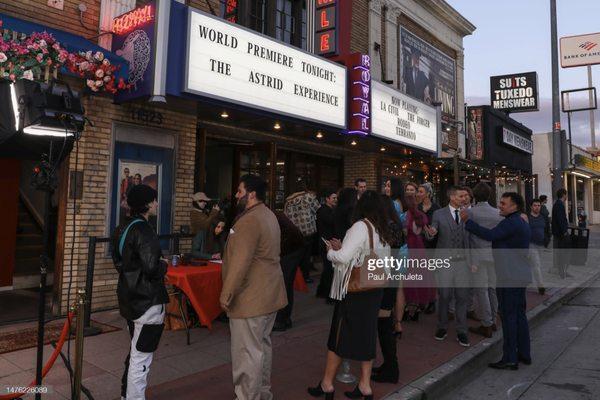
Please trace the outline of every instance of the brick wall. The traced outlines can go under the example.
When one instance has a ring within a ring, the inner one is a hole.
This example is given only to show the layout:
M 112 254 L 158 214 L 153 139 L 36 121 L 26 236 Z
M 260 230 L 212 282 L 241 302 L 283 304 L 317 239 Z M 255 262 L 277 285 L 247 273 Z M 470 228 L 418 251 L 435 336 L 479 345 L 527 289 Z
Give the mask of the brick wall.
M 110 181 L 112 172 L 111 161 L 111 148 L 113 141 L 113 122 L 132 123 L 130 116 L 131 105 L 114 105 L 109 97 L 93 96 L 85 100 L 87 115 L 93 123 L 95 127 L 87 127 L 79 143 L 79 154 L 78 169 L 83 172 L 83 198 L 78 203 L 76 215 L 73 214 L 72 201 L 67 204 L 64 256 L 61 291 L 61 312 L 65 312 L 69 280 L 72 276 L 71 300 L 78 289 L 84 287 L 89 235 L 104 237 L 107 233 L 109 205 Z M 144 109 L 156 109 L 162 113 L 164 120 L 161 126 L 176 131 L 178 138 L 175 153 L 176 164 L 174 209 L 172 219 L 172 226 L 189 225 L 189 199 L 193 192 L 193 179 L 196 126 L 196 118 L 194 114 L 172 111 L 165 107 L 156 108 L 145 104 Z M 106 255 L 106 244 L 100 244 L 97 248 L 94 281 L 93 310 L 116 307 L 116 294 L 117 276 L 111 261 Z M 70 155 L 70 169 L 75 170 L 75 150 Z M 69 259 L 74 236 L 74 256 L 72 265 Z M 72 231 L 73 217 L 76 221 L 76 231 Z
M 210 12 L 210 8 L 208 7 L 207 2 L 206 0 L 187 0 L 186 3 L 188 5 L 206 12 Z M 209 0 L 213 8 L 213 9 L 218 16 L 222 16 L 220 14 L 220 0 Z
M 0 0 L 0 12 L 25 20 L 30 21 L 66 31 L 85 37 L 91 37 L 98 34 L 100 8 L 101 0 L 64 0 L 64 10 L 58 10 L 47 5 L 48 0 Z M 81 25 L 79 19 L 80 13 L 78 7 L 80 3 L 86 4 L 87 10 L 83 15 L 82 21 L 84 26 Z
M 367 182 L 367 188 L 370 190 L 378 190 L 378 173 L 377 169 L 379 164 L 378 160 L 380 155 L 371 153 L 357 153 L 344 156 L 344 187 L 354 187 L 355 178 L 364 178 Z
M 359 52 L 365 54 L 369 54 L 369 25 L 368 21 L 369 17 L 369 0 L 352 0 L 352 17 L 351 40 L 350 48 L 352 52 Z M 351 0 L 344 0 L 347 1 Z

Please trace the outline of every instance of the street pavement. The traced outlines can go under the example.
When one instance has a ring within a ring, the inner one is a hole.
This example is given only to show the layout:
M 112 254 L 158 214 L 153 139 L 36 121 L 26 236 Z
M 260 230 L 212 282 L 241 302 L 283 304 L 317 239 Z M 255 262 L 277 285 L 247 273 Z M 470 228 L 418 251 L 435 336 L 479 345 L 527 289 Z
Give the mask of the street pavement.
M 231 381 L 230 345 L 228 325 L 216 322 L 212 330 L 197 328 L 191 330 L 191 346 L 185 345 L 185 331 L 169 331 L 164 334 L 150 370 L 148 396 L 150 400 L 169 399 L 228 399 L 234 397 Z M 306 387 L 316 384 L 320 379 L 325 365 L 326 345 L 333 307 L 314 297 L 315 284 L 310 284 L 310 293 L 297 293 L 293 317 L 294 327 L 286 332 L 273 334 L 274 351 L 272 381 L 275 398 L 286 400 L 307 399 Z M 403 323 L 404 333 L 398 344 L 398 354 L 400 369 L 400 380 L 397 385 L 387 384 L 373 384 L 375 398 L 407 399 L 396 394 L 404 388 L 419 388 L 415 381 L 438 379 L 434 372 L 456 364 L 459 358 L 470 360 L 469 352 L 489 345 L 489 341 L 500 338 L 500 332 L 488 340 L 470 334 L 472 349 L 464 349 L 456 341 L 452 324 L 447 339 L 442 342 L 434 340 L 436 315 L 422 315 L 420 321 Z M 85 339 L 83 383 L 93 393 L 95 400 L 113 400 L 119 398 L 123 361 L 129 349 L 129 340 L 124 321 L 116 310 L 94 313 L 92 317 L 96 321 L 120 327 L 121 330 Z M 547 272 L 549 264 L 545 263 L 544 278 L 549 289 L 545 296 L 540 296 L 533 287 L 528 292 L 528 310 L 544 307 L 569 286 L 576 287 L 594 276 L 597 270 L 597 254 L 591 256 L 587 267 L 571 267 L 571 278 L 564 280 Z M 31 381 L 35 371 L 35 348 L 0 354 L 0 395 L 6 386 L 21 386 Z M 534 350 L 535 364 L 528 370 L 533 371 L 551 354 L 548 348 L 538 349 L 538 340 L 549 340 L 558 334 L 558 344 L 563 344 L 579 332 L 576 328 L 584 329 L 584 324 L 578 320 L 565 324 L 577 316 L 585 317 L 594 308 L 572 305 L 564 308 L 575 309 L 574 314 L 563 318 L 567 331 L 547 328 L 538 339 L 539 332 L 534 332 Z M 52 387 L 53 393 L 43 397 L 50 400 L 63 400 L 69 398 L 69 386 L 68 373 L 59 358 L 43 383 Z M 549 383 L 564 385 L 560 388 L 579 388 L 577 379 L 563 384 L 559 379 L 552 379 Z M 343 397 L 343 391 L 352 389 L 351 385 L 336 384 L 339 399 Z M 600 240 L 599 228 L 594 231 L 592 248 L 598 249 Z M 522 381 L 513 381 L 514 375 L 507 377 L 507 390 Z M 0 328 L 0 332 L 25 327 L 27 323 Z M 51 354 L 52 348 L 45 345 L 45 360 Z M 352 371 L 355 375 L 359 371 L 357 363 L 352 363 Z M 523 389 L 523 385 L 512 389 L 511 394 Z M 502 381 L 491 377 L 492 383 L 500 385 Z M 456 386 L 446 387 L 442 385 L 445 393 Z M 589 391 L 599 393 L 598 388 L 590 387 Z M 594 375 L 594 371 L 586 371 L 586 376 Z M 542 400 L 549 397 L 530 397 Z M 471 326 L 477 326 L 476 322 L 470 321 Z M 475 398 L 488 398 L 478 394 Z M 379 355 L 376 365 L 382 362 Z M 525 368 L 517 373 L 528 372 Z M 563 399 L 555 396 L 549 399 Z
M 493 400 L 497 399 L 510 400 L 514 399 L 527 400 L 584 400 L 600 399 L 600 324 L 600 281 L 595 281 L 593 287 L 585 289 L 578 295 L 563 305 L 531 331 L 533 364 L 529 366 L 521 365 L 518 371 L 500 371 L 484 368 L 481 373 L 472 376 L 453 391 L 439 400 L 477 400 L 482 399 Z M 496 354 L 496 358 L 500 358 L 502 354 Z

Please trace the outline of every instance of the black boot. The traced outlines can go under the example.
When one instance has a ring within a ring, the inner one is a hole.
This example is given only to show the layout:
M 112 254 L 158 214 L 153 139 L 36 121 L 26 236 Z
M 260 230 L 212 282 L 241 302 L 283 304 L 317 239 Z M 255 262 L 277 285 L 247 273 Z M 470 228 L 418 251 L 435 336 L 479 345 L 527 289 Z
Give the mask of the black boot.
M 391 317 L 378 318 L 378 333 L 381 350 L 384 358 L 384 363 L 379 367 L 373 370 L 372 380 L 376 382 L 384 383 L 397 383 L 399 378 L 399 373 L 397 357 L 397 345 L 396 339 L 393 333 L 393 318 Z

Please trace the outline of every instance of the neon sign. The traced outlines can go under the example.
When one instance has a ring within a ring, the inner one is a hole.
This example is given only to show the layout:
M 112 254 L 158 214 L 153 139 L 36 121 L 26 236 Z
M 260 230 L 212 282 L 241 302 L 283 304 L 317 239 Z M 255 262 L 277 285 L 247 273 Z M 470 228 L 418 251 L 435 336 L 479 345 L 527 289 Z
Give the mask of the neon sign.
M 353 134 L 368 135 L 371 130 L 371 85 L 370 56 L 365 54 L 355 53 L 350 58 L 348 65 L 350 72 L 350 114 L 348 130 L 347 134 Z
M 337 53 L 337 43 L 336 26 L 338 9 L 336 0 L 317 0 L 316 7 L 316 16 L 315 20 L 316 24 L 316 32 L 315 37 L 316 53 L 320 55 L 331 55 Z
M 154 11 L 152 5 L 146 5 L 146 6 L 139 8 L 133 10 L 127 13 L 113 19 L 113 32 L 118 35 L 124 34 L 129 32 L 151 21 L 153 21 L 154 17 Z

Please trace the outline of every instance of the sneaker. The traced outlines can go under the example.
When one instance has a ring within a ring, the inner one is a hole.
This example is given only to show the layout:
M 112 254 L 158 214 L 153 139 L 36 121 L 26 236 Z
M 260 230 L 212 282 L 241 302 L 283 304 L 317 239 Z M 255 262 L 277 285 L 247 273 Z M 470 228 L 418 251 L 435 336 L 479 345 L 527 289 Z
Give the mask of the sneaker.
M 466 347 L 470 347 L 470 345 L 467 334 L 463 333 L 459 333 L 457 336 L 457 340 L 461 346 Z
M 443 329 L 438 329 L 435 334 L 435 339 L 439 341 L 443 341 L 447 336 L 447 330 Z

